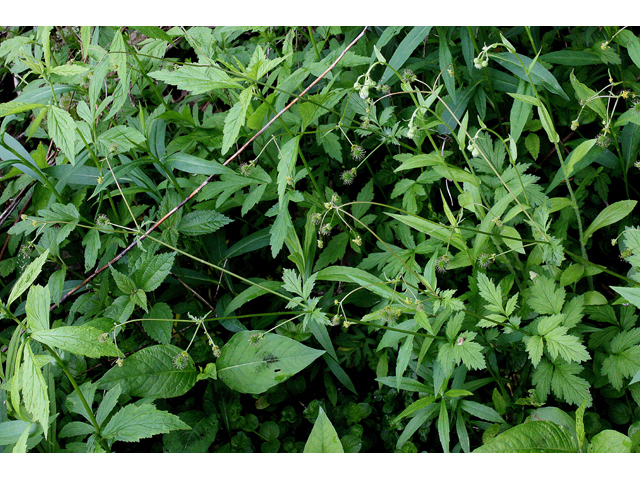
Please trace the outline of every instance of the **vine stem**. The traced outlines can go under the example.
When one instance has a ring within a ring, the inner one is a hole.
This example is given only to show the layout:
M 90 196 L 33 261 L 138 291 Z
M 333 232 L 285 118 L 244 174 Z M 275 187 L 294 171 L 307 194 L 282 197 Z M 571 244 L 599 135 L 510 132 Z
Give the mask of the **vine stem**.
M 152 226 L 148 230 L 126 247 L 123 251 L 102 267 L 96 270 L 80 284 L 75 287 L 62 297 L 58 303 L 51 306 L 51 311 L 61 304 L 92 280 L 103 271 L 126 255 L 136 244 L 144 239 L 204 188 L 214 177 L 217 173 L 213 173 L 191 193 L 191 194 L 172 209 Z M 273 123 L 296 103 L 323 78 L 336 66 L 343 57 L 358 41 L 365 33 L 368 27 L 365 27 L 362 31 L 344 50 L 328 68 L 299 95 L 295 98 L 276 115 L 261 129 L 228 159 L 222 164 L 225 166 L 237 158 L 252 142 L 269 128 Z

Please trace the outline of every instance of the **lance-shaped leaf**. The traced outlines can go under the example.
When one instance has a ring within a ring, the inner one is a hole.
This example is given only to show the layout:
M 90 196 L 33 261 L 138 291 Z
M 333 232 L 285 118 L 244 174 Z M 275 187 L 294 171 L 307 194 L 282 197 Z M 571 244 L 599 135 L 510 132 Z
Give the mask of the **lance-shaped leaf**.
M 216 363 L 218 376 L 225 384 L 234 390 L 243 393 L 259 394 L 284 381 L 306 367 L 325 352 L 311 348 L 287 337 L 269 333 L 265 334 L 255 331 L 243 331 L 235 334 L 227 344 L 222 348 L 220 356 Z
M 39 257 L 26 267 L 25 271 L 14 285 L 9 295 L 6 305 L 7 307 L 25 291 L 35 280 L 41 271 L 42 267 L 46 261 L 50 250 L 46 249 Z
M 304 453 L 344 453 L 344 450 L 336 431 L 321 406 L 318 415 L 304 449 Z
M 196 382 L 197 370 L 190 356 L 174 345 L 154 345 L 139 351 L 125 359 L 122 367 L 115 366 L 102 377 L 98 384 L 100 388 L 110 389 L 120 384 L 123 394 L 140 397 L 171 398 L 183 395 L 191 389 Z
M 223 131 L 223 141 L 221 151 L 223 155 L 227 153 L 237 138 L 241 128 L 245 123 L 247 111 L 248 110 L 253 93 L 253 87 L 248 87 L 241 92 L 237 102 L 229 110 L 225 119 Z
M 86 325 L 79 326 L 66 326 L 48 330 L 36 331 L 32 333 L 31 338 L 53 348 L 57 348 L 77 355 L 81 355 L 93 358 L 98 358 L 102 356 L 115 357 L 119 355 L 119 351 L 112 341 L 108 336 L 103 336 L 104 331 L 94 327 Z
M 585 231 L 583 241 L 585 242 L 599 229 L 612 224 L 627 216 L 636 207 L 637 201 L 635 200 L 623 200 L 610 205 L 600 212 L 591 224 Z
M 76 125 L 71 115 L 61 108 L 54 106 L 50 106 L 48 112 L 48 123 L 49 133 L 56 145 L 65 153 L 71 164 L 75 164 L 75 155 Z
M 34 420 L 39 422 L 42 426 L 45 438 L 47 437 L 49 421 L 49 398 L 47 385 L 30 346 L 30 342 L 27 342 L 24 349 L 24 357 L 22 381 L 22 392 L 26 409 L 32 415 Z
M 50 296 L 49 288 L 37 285 L 33 285 L 29 291 L 25 307 L 27 324 L 33 331 L 45 330 L 49 330 L 49 318 Z

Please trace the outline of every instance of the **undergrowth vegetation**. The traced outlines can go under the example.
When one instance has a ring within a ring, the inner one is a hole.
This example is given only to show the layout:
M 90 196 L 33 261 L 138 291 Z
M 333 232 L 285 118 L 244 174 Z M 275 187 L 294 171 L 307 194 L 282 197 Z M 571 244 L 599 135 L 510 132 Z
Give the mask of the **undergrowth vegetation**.
M 640 41 L 633 29 L 613 27 L 259 27 L 10 27 L 0 33 L 0 202 L 3 206 L 0 222 L 0 451 L 12 452 L 636 452 L 640 444 L 640 220 L 637 209 L 640 162 Z

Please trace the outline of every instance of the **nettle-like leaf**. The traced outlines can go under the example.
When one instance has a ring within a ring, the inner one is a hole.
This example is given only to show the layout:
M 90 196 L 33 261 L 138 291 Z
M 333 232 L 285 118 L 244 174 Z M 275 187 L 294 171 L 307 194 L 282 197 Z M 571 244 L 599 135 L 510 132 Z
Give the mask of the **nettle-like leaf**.
M 179 418 L 192 428 L 190 430 L 182 429 L 173 431 L 163 436 L 164 453 L 199 453 L 206 452 L 215 440 L 220 425 L 217 415 L 206 416 L 204 412 L 194 411 L 188 411 L 179 414 Z
M 640 369 L 640 328 L 637 328 L 619 333 L 612 338 L 610 345 L 611 353 L 603 362 L 601 372 L 607 376 L 614 388 L 619 389 L 624 385 L 623 380 L 636 374 Z
M 33 283 L 40 273 L 45 262 L 46 262 L 49 252 L 48 248 L 36 259 L 27 266 L 22 274 L 13 287 L 6 302 L 7 307 L 25 291 Z
M 184 66 L 174 70 L 167 70 L 151 72 L 148 75 L 153 78 L 178 87 L 179 89 L 189 91 L 195 95 L 205 93 L 215 89 L 232 88 L 238 88 L 241 86 L 233 80 L 221 69 L 212 67 L 194 66 Z
M 102 356 L 113 357 L 119 356 L 120 352 L 110 338 L 102 335 L 105 331 L 88 325 L 83 325 L 79 326 L 65 326 L 47 330 L 36 331 L 32 333 L 31 338 L 53 348 L 57 348 L 77 355 L 81 355 L 93 358 L 98 358 Z
M 263 393 L 271 387 L 286 380 L 308 366 L 325 351 L 311 348 L 289 338 L 274 334 L 254 331 L 243 331 L 235 334 L 221 349 L 221 355 L 216 362 L 218 378 L 231 388 L 239 392 L 255 394 Z
M 48 123 L 49 133 L 52 139 L 67 157 L 72 164 L 75 164 L 76 125 L 71 115 L 66 111 L 58 107 L 51 105 L 48 110 Z
M 229 150 L 237 138 L 241 128 L 244 126 L 247 112 L 253 95 L 253 85 L 243 90 L 240 94 L 236 103 L 229 110 L 225 119 L 223 133 L 223 139 L 221 152 L 224 156 Z
M 145 314 L 143 318 L 142 326 L 145 332 L 153 339 L 159 343 L 164 344 L 169 344 L 171 340 L 171 334 L 173 327 L 173 314 L 171 309 L 168 304 L 162 302 L 158 302 L 151 307 L 148 313 Z
M 172 267 L 176 252 L 155 255 L 138 265 L 133 276 L 135 283 L 146 292 L 151 292 L 158 288 L 168 274 Z
M 497 436 L 488 443 L 474 450 L 475 453 L 575 453 L 577 450 L 572 436 L 565 428 L 551 421 L 530 421 L 516 426 Z
M 187 429 L 191 428 L 176 416 L 167 412 L 158 409 L 152 404 L 139 405 L 129 404 L 118 411 L 111 419 L 103 429 L 102 434 L 104 438 L 116 441 L 135 442 L 143 438 L 149 438 L 157 434 L 164 433 L 168 433 L 174 430 Z
M 190 236 L 195 236 L 202 235 L 214 232 L 233 221 L 232 219 L 216 211 L 210 210 L 203 210 L 190 212 L 184 215 L 177 227 L 177 230 L 181 233 Z
M 31 349 L 30 342 L 27 342 L 24 349 L 24 358 L 22 379 L 22 392 L 26 409 L 32 415 L 34 420 L 39 422 L 42 426 L 45 438 L 47 438 L 49 422 L 49 401 L 48 388 L 40 367 L 37 364 L 35 356 Z
M 36 285 L 32 285 L 29 291 L 25 307 L 27 324 L 33 331 L 45 330 L 49 330 L 49 318 L 50 296 L 49 288 Z
M 170 398 L 181 396 L 190 390 L 196 382 L 197 370 L 190 356 L 174 345 L 155 345 L 143 349 L 131 355 L 124 360 L 122 367 L 116 366 L 107 372 L 100 380 L 98 384 L 100 388 L 110 389 L 119 384 L 124 394 L 141 397 Z
M 564 288 L 557 286 L 553 279 L 541 276 L 537 276 L 529 290 L 531 295 L 526 303 L 536 312 L 543 315 L 560 313 L 564 304 L 565 294 Z

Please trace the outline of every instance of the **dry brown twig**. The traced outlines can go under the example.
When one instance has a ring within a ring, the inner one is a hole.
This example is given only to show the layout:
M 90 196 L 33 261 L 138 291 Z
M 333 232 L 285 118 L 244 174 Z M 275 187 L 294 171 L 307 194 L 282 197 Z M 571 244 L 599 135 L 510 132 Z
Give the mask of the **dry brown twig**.
M 129 245 L 119 254 L 106 264 L 95 271 L 80 284 L 63 296 L 58 303 L 51 306 L 50 310 L 52 310 L 61 304 L 87 284 L 108 267 L 121 259 L 127 253 L 139 242 L 143 240 L 198 193 L 213 179 L 216 174 L 211 175 L 186 198 L 172 209 L 138 238 Z M 234 160 L 258 137 L 265 131 L 282 115 L 288 110 L 335 67 L 343 57 L 357 42 L 365 33 L 368 27 L 365 27 L 361 33 L 351 42 L 330 66 L 304 90 L 277 114 L 261 129 L 228 159 L 222 164 L 225 166 Z

